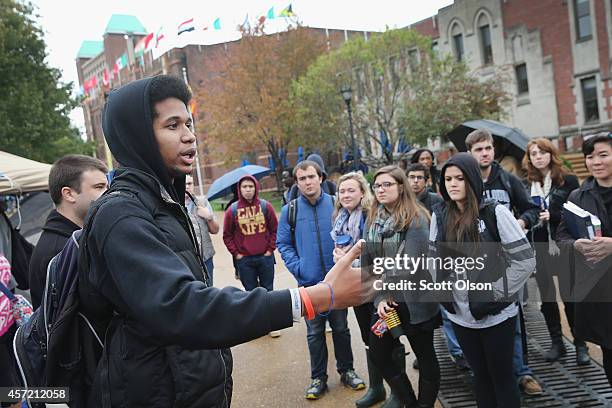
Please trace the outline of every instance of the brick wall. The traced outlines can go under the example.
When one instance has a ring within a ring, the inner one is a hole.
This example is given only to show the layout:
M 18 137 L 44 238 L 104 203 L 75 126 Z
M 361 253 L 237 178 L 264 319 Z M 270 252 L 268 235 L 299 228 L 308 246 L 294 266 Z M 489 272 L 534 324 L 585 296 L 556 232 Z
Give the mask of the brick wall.
M 502 2 L 503 24 L 506 28 L 524 24 L 528 30 L 539 30 L 542 44 L 543 57 L 552 56 L 559 127 L 576 125 L 575 97 L 572 88 L 574 82 L 573 73 L 572 44 L 567 0 L 507 0 Z

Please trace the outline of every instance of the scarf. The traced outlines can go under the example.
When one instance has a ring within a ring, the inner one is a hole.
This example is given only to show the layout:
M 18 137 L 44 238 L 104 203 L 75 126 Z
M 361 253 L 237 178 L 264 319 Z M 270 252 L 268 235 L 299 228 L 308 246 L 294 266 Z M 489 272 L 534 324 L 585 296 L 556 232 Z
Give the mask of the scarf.
M 0 337 L 8 331 L 15 322 L 12 310 L 12 303 L 10 299 L 1 292 L 0 293 Z M 0 282 L 9 288 L 9 284 L 11 281 L 11 268 L 9 262 L 4 256 L 0 254 Z
M 361 227 L 361 223 L 363 215 L 363 210 L 360 204 L 351 212 L 345 208 L 341 208 L 338 213 L 334 222 L 334 224 L 330 234 L 335 243 L 337 237 L 343 235 L 348 235 L 352 238 L 351 246 L 358 242 L 362 235 Z
M 401 236 L 401 232 L 396 230 L 396 221 L 392 214 L 387 211 L 384 205 L 380 204 L 377 209 L 376 217 L 368 232 L 368 242 L 380 242 L 384 240 L 386 244 L 392 242 L 399 243 Z

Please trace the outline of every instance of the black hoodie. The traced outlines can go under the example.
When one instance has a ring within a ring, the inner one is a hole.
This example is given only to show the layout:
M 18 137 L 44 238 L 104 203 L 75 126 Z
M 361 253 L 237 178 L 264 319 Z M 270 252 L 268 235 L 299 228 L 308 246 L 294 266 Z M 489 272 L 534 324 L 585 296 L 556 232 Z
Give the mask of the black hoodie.
M 43 231 L 38 241 L 31 258 L 29 266 L 29 278 L 32 301 L 34 309 L 38 308 L 41 304 L 46 282 L 47 267 L 50 260 L 62 250 L 72 233 L 81 228 L 54 209 L 49 215 L 42 229 Z
M 487 180 L 484 184 L 484 193 L 487 198 L 493 199 L 504 205 L 511 211 L 513 211 L 516 217 L 523 220 L 527 229 L 529 229 L 538 223 L 540 209 L 531 199 L 519 178 L 503 169 L 497 162 L 493 162 L 491 168 L 491 172 Z
M 292 325 L 291 297 L 288 290 L 267 292 L 263 287 L 247 292 L 229 287 L 221 290 L 207 287 L 190 220 L 182 204 L 184 197 L 184 176 L 172 181 L 163 165 L 154 136 L 149 99 L 151 78 L 133 82 L 111 93 L 105 109 L 103 123 L 108 144 L 115 158 L 124 166 L 118 170 L 109 190 L 92 206 L 86 219 L 84 232 L 87 236 L 85 254 L 88 258 L 88 272 L 85 286 L 90 292 L 81 296 L 84 310 L 98 325 L 112 317 L 106 336 L 105 353 L 97 368 L 87 407 L 101 407 L 103 399 L 110 399 L 110 407 L 227 407 L 231 402 L 232 384 L 231 373 L 232 367 L 231 354 L 227 348 Z

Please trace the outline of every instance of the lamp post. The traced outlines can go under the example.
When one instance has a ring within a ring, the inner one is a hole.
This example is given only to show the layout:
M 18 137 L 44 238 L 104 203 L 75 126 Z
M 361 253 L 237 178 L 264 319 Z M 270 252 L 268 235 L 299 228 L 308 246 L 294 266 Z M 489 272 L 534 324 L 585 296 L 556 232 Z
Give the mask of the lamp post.
M 351 103 L 352 95 L 352 90 L 350 86 L 344 85 L 341 89 L 341 94 L 346 104 L 348 113 L 349 125 L 352 146 L 353 164 L 353 171 L 357 171 L 357 150 L 356 143 L 354 135 L 352 117 Z

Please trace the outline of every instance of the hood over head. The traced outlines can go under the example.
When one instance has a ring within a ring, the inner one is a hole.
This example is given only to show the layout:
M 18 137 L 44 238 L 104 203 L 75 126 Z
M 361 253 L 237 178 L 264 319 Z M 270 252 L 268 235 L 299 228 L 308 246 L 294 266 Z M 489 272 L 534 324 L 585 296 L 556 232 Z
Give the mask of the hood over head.
M 260 185 L 258 181 L 254 176 L 250 175 L 246 175 L 242 177 L 241 177 L 237 184 L 236 185 L 238 198 L 240 202 L 247 205 L 251 205 L 256 204 L 259 200 L 258 194 L 260 189 Z M 255 186 L 255 194 L 250 204 L 247 200 L 243 198 L 241 194 L 240 187 L 241 183 L 245 180 L 250 180 L 254 182 Z
M 480 205 L 483 199 L 483 194 L 484 188 L 480 168 L 477 161 L 468 153 L 457 153 L 448 160 L 444 165 L 441 171 L 440 184 L 440 192 L 445 201 L 449 201 L 451 200 L 446 188 L 444 180 L 447 168 L 451 166 L 456 166 L 463 172 L 466 183 L 475 194 L 479 205 Z
M 175 201 L 184 204 L 185 186 L 185 177 L 183 176 L 172 179 L 163 161 L 153 130 L 153 114 L 150 104 L 150 92 L 151 84 L 157 77 L 138 80 L 130 83 L 110 92 L 103 113 L 103 129 L 106 141 L 113 155 L 121 166 L 138 169 L 157 179 Z
M 326 172 L 324 163 L 322 157 L 318 154 L 313 153 L 308 156 L 306 160 L 311 161 L 312 161 L 318 164 L 321 170 L 324 181 L 327 177 L 327 172 Z

